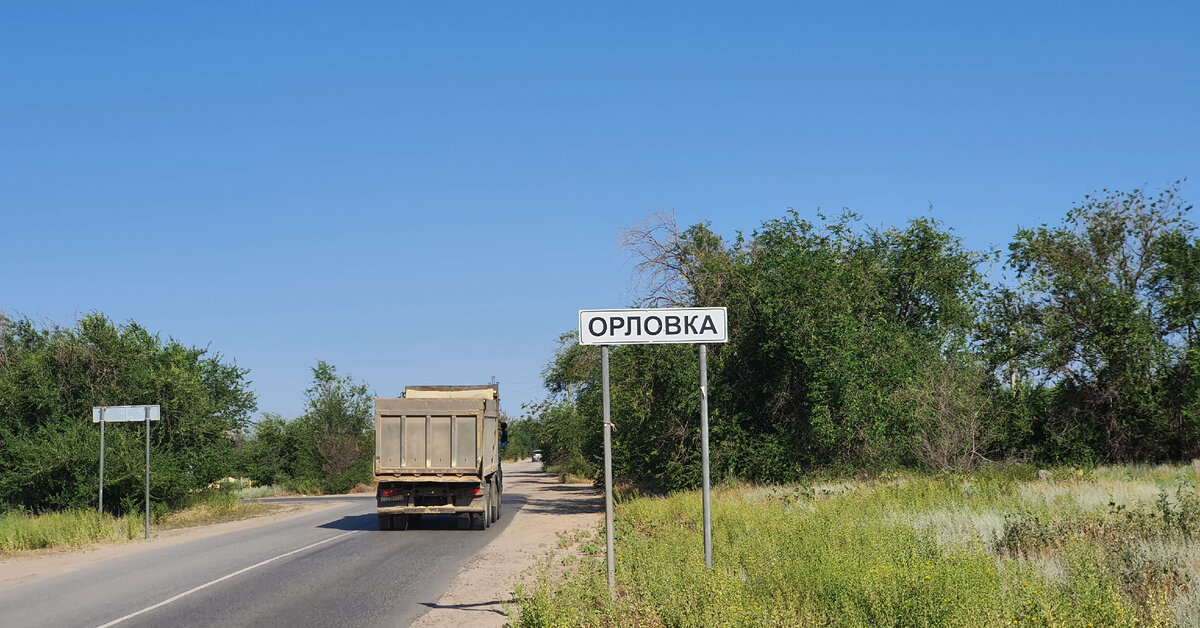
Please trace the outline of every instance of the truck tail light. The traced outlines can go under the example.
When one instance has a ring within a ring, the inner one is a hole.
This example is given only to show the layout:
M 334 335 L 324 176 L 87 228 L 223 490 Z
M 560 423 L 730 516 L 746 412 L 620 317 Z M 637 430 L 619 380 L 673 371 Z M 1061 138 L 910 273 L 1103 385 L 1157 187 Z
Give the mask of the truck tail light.
M 382 496 L 386 497 L 390 497 L 398 495 L 399 491 L 395 489 L 386 489 L 381 492 Z
M 474 495 L 476 496 L 480 496 L 484 494 L 484 490 L 483 487 L 478 487 L 474 489 Z

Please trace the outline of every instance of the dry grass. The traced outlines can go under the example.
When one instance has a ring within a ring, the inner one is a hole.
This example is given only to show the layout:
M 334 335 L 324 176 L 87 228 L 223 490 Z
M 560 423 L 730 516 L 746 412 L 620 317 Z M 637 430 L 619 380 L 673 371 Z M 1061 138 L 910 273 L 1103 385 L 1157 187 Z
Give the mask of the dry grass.
M 0 555 L 23 553 L 29 551 L 85 548 L 103 544 L 120 543 L 142 537 L 144 519 L 138 514 L 115 517 L 90 510 L 75 510 L 34 515 L 23 512 L 0 513 Z M 201 494 L 192 506 L 154 519 L 153 530 L 186 528 L 240 520 L 272 513 L 283 507 L 278 505 L 242 501 L 236 492 L 221 490 Z
M 282 509 L 281 505 L 256 502 L 244 503 L 240 502 L 231 506 L 222 504 L 201 503 L 167 515 L 156 522 L 156 526 L 160 529 L 176 529 L 209 525 L 251 518 L 272 513 Z
M 600 535 L 566 578 L 550 577 L 519 593 L 519 626 L 590 626 L 667 625 L 690 626 L 969 626 L 1026 625 L 1160 627 L 1200 625 L 1200 484 L 1200 462 L 1188 465 L 1105 467 L 1093 470 L 1057 469 L 1037 480 L 1036 467 L 1002 466 L 967 475 L 890 472 L 872 479 L 784 486 L 727 485 L 713 490 L 714 569 L 703 569 L 699 494 L 621 498 L 615 538 L 617 554 L 617 603 L 607 600 Z
M 114 517 L 106 513 L 102 515 L 93 510 L 73 510 L 35 515 L 23 512 L 0 513 L 0 556 L 30 551 L 50 549 L 72 549 L 107 543 L 120 543 L 133 538 L 141 529 L 140 518 L 130 517 Z

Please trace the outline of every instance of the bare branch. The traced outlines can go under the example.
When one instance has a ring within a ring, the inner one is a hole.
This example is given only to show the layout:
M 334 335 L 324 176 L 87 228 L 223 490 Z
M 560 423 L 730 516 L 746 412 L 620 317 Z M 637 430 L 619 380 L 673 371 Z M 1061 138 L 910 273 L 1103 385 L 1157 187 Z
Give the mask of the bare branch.
M 656 212 L 640 223 L 625 230 L 620 237 L 620 244 L 628 250 L 636 262 L 631 280 L 633 291 L 642 295 L 639 305 L 648 306 L 685 306 L 690 304 L 689 284 L 695 270 L 683 254 L 683 248 L 674 212 Z

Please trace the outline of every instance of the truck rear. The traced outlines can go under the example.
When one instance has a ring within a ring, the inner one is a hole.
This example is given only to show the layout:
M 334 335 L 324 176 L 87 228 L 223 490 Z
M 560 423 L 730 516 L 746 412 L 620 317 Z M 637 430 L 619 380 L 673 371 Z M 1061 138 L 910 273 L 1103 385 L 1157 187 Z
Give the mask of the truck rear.
M 473 529 L 484 529 L 501 516 L 502 476 L 499 453 L 504 427 L 500 420 L 498 384 L 478 386 L 407 386 L 401 398 L 375 398 L 376 453 L 374 467 L 377 484 L 377 509 L 379 528 L 405 530 L 413 519 L 422 515 L 451 514 L 469 517 Z

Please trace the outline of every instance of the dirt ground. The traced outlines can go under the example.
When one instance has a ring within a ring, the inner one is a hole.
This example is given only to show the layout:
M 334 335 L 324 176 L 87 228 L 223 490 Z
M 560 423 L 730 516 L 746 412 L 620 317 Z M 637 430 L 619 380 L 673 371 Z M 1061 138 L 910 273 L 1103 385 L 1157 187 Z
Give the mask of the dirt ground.
M 563 551 L 558 548 L 559 536 L 570 537 L 578 530 L 594 531 L 603 521 L 603 494 L 588 484 L 563 484 L 555 477 L 541 472 L 541 463 L 523 461 L 504 464 L 504 517 L 512 517 L 504 531 L 464 566 L 442 598 L 428 605 L 430 610 L 411 625 L 423 628 L 501 627 L 509 623 L 503 605 L 512 602 L 515 583 L 536 579 L 536 567 L 545 556 Z M 239 521 L 152 533 L 152 539 L 74 551 L 51 551 L 30 553 L 0 559 L 0 587 L 68 572 L 110 559 L 160 547 L 262 525 L 332 507 L 334 502 L 291 506 L 270 515 Z
M 523 581 L 532 582 L 536 577 L 536 567 L 542 558 L 557 552 L 560 535 L 570 537 L 575 530 L 595 530 L 603 521 L 603 494 L 589 484 L 562 484 L 557 478 L 540 472 L 541 463 L 526 462 L 506 463 L 504 469 L 505 501 L 521 501 L 524 505 L 502 533 L 462 568 L 446 594 L 411 626 L 421 628 L 489 628 L 505 626 L 509 622 L 502 605 L 513 602 L 514 584 Z M 506 516 L 511 516 L 512 507 L 506 504 Z

